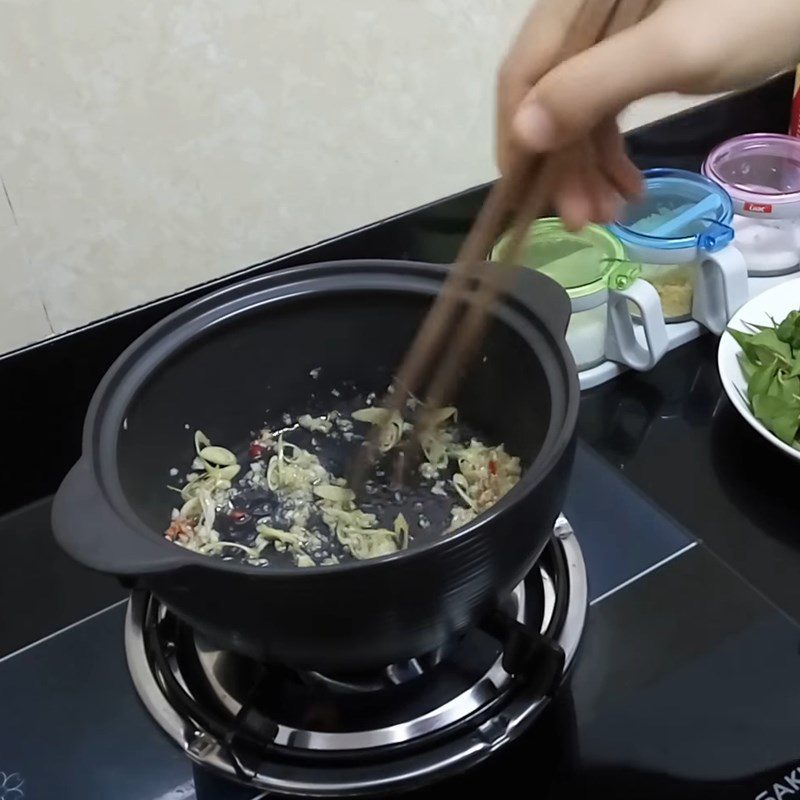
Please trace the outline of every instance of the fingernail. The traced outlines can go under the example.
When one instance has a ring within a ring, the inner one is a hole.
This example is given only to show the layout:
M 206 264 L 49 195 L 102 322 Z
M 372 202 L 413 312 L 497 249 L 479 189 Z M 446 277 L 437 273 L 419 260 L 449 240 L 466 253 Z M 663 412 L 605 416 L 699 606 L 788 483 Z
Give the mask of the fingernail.
M 551 113 L 543 106 L 536 102 L 531 102 L 521 107 L 514 117 L 514 127 L 517 134 L 527 147 L 535 151 L 547 151 L 554 147 L 556 142 L 556 125 Z

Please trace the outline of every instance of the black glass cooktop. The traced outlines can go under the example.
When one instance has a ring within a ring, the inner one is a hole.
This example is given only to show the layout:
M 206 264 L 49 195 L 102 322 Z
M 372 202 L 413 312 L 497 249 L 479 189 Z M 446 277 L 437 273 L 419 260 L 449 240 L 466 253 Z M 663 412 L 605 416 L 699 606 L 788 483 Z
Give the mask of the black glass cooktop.
M 737 577 L 729 568 L 592 449 L 584 445 L 579 450 L 566 511 L 576 531 L 587 563 L 591 604 L 586 634 L 573 676 L 571 694 L 564 694 L 530 734 L 479 768 L 449 782 L 453 789 L 492 789 L 500 778 L 510 783 L 535 782 L 539 796 L 676 797 L 751 798 L 792 772 L 800 738 L 799 628 Z M 198 795 L 189 761 L 158 729 L 140 703 L 129 678 L 122 642 L 124 604 L 118 603 L 0 661 L 0 692 L 3 722 L 0 733 L 0 780 L 15 788 L 0 798 L 56 798 L 88 800 L 245 799 L 255 793 L 203 777 Z M 437 797 L 441 786 L 417 795 Z
M 698 535 L 702 542 L 793 619 L 800 620 L 800 591 L 796 588 L 800 569 L 800 529 L 796 520 L 800 467 L 767 443 L 741 419 L 724 394 L 716 371 L 716 339 L 708 336 L 671 353 L 651 374 L 623 375 L 615 381 L 584 394 L 579 429 L 582 439 L 599 451 L 607 462 L 623 472 L 637 487 Z
M 628 374 L 583 395 L 579 426 L 580 443 L 566 511 L 583 549 L 589 577 L 591 603 L 585 636 L 570 686 L 531 732 L 472 772 L 417 795 L 438 798 L 443 791 L 562 798 L 717 798 L 775 800 L 800 794 L 800 552 L 796 507 L 800 470 L 751 432 L 724 400 L 714 365 L 715 342 L 710 337 L 678 349 L 648 375 Z M 124 593 L 114 581 L 81 570 L 58 551 L 48 528 L 49 496 L 77 454 L 86 400 L 110 361 L 141 331 L 184 301 L 214 287 L 202 287 L 0 360 L 0 383 L 14 389 L 0 395 L 0 411 L 8 441 L 23 461 L 4 480 L 0 533 L 0 800 L 191 800 L 244 800 L 254 793 L 202 777 L 196 784 L 189 760 L 154 725 L 131 686 L 123 650 Z M 736 132 L 785 129 L 791 80 L 785 76 L 767 86 L 657 124 L 628 137 L 640 165 L 696 168 L 712 145 Z M 297 263 L 356 256 L 448 260 L 484 195 L 481 188 L 251 270 L 257 272 Z M 47 446 L 30 446 L 46 423 Z

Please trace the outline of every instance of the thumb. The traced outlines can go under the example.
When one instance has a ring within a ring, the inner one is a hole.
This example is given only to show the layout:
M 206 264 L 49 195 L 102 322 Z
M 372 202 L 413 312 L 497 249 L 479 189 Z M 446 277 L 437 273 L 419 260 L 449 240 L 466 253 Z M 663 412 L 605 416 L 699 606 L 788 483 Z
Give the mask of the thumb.
M 513 134 L 521 146 L 532 152 L 545 152 L 570 144 L 588 133 L 605 118 L 615 116 L 632 101 L 663 90 L 678 82 L 675 54 L 670 55 L 666 37 L 655 35 L 648 19 L 610 38 L 563 62 L 548 72 L 524 97 L 513 119 Z

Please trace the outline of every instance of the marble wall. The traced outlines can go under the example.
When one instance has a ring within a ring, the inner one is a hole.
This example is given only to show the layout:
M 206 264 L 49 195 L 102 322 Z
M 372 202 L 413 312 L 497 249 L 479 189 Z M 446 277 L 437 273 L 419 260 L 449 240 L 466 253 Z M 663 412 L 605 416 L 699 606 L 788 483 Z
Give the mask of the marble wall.
M 0 323 L 1 353 L 487 180 L 494 175 L 492 144 L 494 69 L 530 0 L 71 0 L 0 0 L 0 273 L 5 301 Z M 638 105 L 627 114 L 627 126 L 672 112 L 694 100 L 662 96 Z

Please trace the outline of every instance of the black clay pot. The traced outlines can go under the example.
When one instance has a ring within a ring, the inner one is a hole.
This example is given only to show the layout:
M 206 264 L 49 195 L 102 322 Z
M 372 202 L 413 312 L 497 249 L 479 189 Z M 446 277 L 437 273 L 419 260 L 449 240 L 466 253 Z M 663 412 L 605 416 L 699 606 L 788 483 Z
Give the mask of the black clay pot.
M 269 409 L 303 409 L 309 394 L 351 379 L 361 391 L 383 391 L 447 272 L 442 266 L 400 262 L 363 261 L 322 264 L 274 273 L 215 293 L 170 316 L 136 341 L 111 368 L 94 395 L 85 423 L 82 457 L 62 483 L 53 506 L 53 527 L 60 545 L 79 562 L 152 591 L 168 608 L 223 647 L 296 666 L 349 671 L 379 666 L 432 651 L 475 622 L 518 583 L 540 555 L 562 505 L 571 465 L 579 394 L 576 369 L 563 338 L 571 307 L 560 286 L 538 273 L 522 269 L 514 291 L 495 308 L 493 326 L 456 399 L 462 418 L 492 442 L 501 442 L 527 466 L 519 483 L 497 506 L 450 536 L 434 533 L 408 551 L 377 559 L 316 568 L 255 567 L 189 552 L 165 540 L 162 535 L 176 496 L 166 488 L 171 467 L 191 461 L 191 430 L 201 428 L 217 443 L 245 442 Z M 317 382 L 308 373 L 322 366 Z

